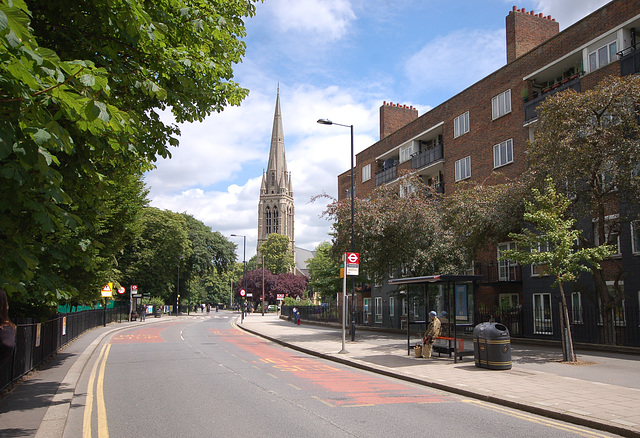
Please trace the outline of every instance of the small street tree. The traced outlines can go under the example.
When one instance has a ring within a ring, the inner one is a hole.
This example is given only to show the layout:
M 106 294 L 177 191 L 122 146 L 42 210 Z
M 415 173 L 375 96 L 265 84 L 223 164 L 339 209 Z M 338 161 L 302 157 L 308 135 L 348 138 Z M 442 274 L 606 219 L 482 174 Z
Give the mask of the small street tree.
M 555 277 L 554 285 L 558 286 L 561 298 L 561 308 L 563 361 L 575 362 L 576 358 L 573 348 L 569 316 L 564 287 L 566 283 L 575 281 L 580 271 L 588 271 L 593 267 L 599 268 L 599 262 L 613 253 L 613 249 L 609 244 L 592 248 L 576 248 L 581 232 L 575 229 L 576 220 L 564 216 L 571 202 L 557 190 L 551 178 L 546 178 L 543 194 L 537 188 L 533 188 L 534 202 L 525 202 L 524 220 L 532 226 L 519 233 L 510 233 L 509 237 L 516 243 L 516 249 L 502 252 L 502 260 L 513 260 L 523 264 L 535 264 L 544 268 L 545 273 Z
M 529 175 L 540 188 L 546 176 L 550 176 L 557 185 L 572 201 L 568 211 L 585 229 L 593 227 L 593 231 L 580 236 L 581 246 L 592 247 L 616 243 L 623 227 L 639 217 L 638 202 L 640 195 L 640 126 L 638 112 L 640 105 L 640 77 L 629 76 L 625 77 L 608 77 L 592 89 L 579 93 L 569 90 L 547 98 L 538 108 L 538 118 L 534 140 L 528 147 Z M 614 312 L 621 306 L 624 296 L 622 259 L 610 258 L 592 267 L 594 286 L 602 313 L 603 342 L 615 343 L 615 321 Z M 609 288 L 606 281 L 612 281 L 613 287 Z
M 332 298 L 342 291 L 342 281 L 339 276 L 340 270 L 340 260 L 332 255 L 332 245 L 328 242 L 322 242 L 316 248 L 314 257 L 307 262 L 307 266 L 310 276 L 309 286 L 320 295 L 323 299 Z
M 276 275 L 278 274 L 292 271 L 294 266 L 294 257 L 290 250 L 290 242 L 288 237 L 281 234 L 273 233 L 268 236 L 266 241 L 260 246 L 259 251 L 264 257 L 264 267 Z M 260 260 L 256 264 L 261 265 L 262 261 Z

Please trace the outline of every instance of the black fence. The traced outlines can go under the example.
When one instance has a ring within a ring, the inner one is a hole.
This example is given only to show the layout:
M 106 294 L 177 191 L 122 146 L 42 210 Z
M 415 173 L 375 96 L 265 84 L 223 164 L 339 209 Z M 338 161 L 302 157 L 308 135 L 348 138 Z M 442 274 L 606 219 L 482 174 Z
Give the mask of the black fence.
M 571 323 L 572 338 L 575 343 L 613 345 L 631 347 L 640 347 L 640 309 L 636 306 L 627 305 L 615 310 L 610 310 L 605 316 L 597 309 L 569 309 L 569 316 Z M 560 318 L 560 309 L 557 305 L 550 308 L 528 308 L 519 307 L 510 309 L 484 306 L 472 315 L 457 320 L 458 333 L 472 333 L 473 327 L 481 322 L 497 322 L 507 326 L 511 337 L 558 341 L 561 339 Z M 413 324 L 417 321 L 426 321 L 427 317 L 422 307 L 403 309 L 399 306 L 391 307 L 385 304 L 379 310 L 372 306 L 366 308 L 356 307 L 356 325 L 389 329 L 406 330 L 408 321 Z M 342 308 L 334 303 L 317 306 L 296 306 L 302 321 L 341 323 Z M 282 315 L 291 319 L 293 306 L 282 306 Z M 448 326 L 449 320 L 445 314 L 439 315 L 444 327 Z M 425 330 L 426 324 L 418 324 L 410 330 L 415 331 Z M 351 324 L 352 315 L 349 307 L 347 318 L 347 327 Z
M 126 306 L 107 309 L 84 310 L 79 312 L 60 314 L 56 317 L 43 322 L 36 322 L 30 318 L 18 319 L 16 329 L 16 346 L 10 359 L 0 366 L 0 391 L 4 388 L 41 364 L 62 347 L 88 330 L 102 325 L 128 320 L 128 302 Z

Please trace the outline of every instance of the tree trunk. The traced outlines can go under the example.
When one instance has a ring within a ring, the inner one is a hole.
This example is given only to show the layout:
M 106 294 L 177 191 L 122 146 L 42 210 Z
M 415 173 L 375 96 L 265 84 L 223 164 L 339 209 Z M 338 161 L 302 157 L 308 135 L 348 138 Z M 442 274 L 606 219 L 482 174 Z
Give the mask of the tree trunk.
M 614 306 L 606 283 L 602 269 L 593 268 L 592 273 L 594 277 L 594 284 L 597 295 L 600 301 L 600 311 L 602 315 L 601 343 L 609 345 L 616 345 L 615 326 L 615 319 L 612 310 Z
M 575 362 L 577 361 L 574 350 L 571 332 L 571 325 L 569 317 L 567 304 L 562 282 L 558 282 L 562 301 L 561 306 L 562 307 L 561 314 L 562 323 L 561 326 L 561 336 L 563 348 L 563 360 L 567 362 Z

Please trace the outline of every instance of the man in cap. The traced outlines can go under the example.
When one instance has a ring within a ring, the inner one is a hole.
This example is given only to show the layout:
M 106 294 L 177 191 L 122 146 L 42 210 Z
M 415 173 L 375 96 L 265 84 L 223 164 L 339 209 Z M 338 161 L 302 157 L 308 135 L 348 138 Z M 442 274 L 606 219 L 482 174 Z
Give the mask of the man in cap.
M 437 317 L 437 313 L 434 311 L 429 312 L 430 322 L 425 333 L 423 339 L 422 358 L 431 358 L 434 340 L 440 335 L 441 329 L 441 322 Z

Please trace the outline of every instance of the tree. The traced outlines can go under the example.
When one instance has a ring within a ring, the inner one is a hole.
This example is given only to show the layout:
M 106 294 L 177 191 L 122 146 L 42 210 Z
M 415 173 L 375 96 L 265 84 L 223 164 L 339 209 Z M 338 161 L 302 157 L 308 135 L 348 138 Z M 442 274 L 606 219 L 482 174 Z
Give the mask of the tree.
M 323 299 L 332 298 L 338 293 L 342 292 L 342 281 L 339 275 L 341 261 L 332 255 L 332 245 L 328 242 L 322 242 L 315 248 L 315 256 L 306 263 L 310 274 L 309 286 L 320 294 Z
M 509 236 L 516 244 L 517 249 L 504 251 L 500 258 L 504 260 L 513 260 L 523 264 L 535 264 L 544 268 L 545 273 L 555 277 L 554 286 L 558 286 L 562 302 L 561 318 L 562 322 L 563 355 L 565 361 L 576 362 L 571 334 L 570 321 L 564 287 L 566 283 L 575 281 L 579 272 L 588 271 L 593 267 L 599 269 L 599 263 L 614 252 L 613 247 L 608 245 L 586 248 L 576 248 L 576 243 L 581 235 L 580 231 L 575 229 L 576 219 L 565 218 L 565 214 L 571 202 L 557 191 L 551 178 L 546 178 L 543 194 L 537 188 L 533 189 L 534 202 L 525 202 L 524 220 L 533 227 L 526 228 L 520 233 L 510 233 Z
M 278 294 L 283 294 L 285 296 L 296 298 L 298 297 L 303 298 L 307 285 L 307 279 L 302 276 L 298 276 L 288 272 L 286 273 L 281 273 L 276 276 L 276 281 L 272 291 L 272 298 L 275 299 Z
M 245 278 L 239 282 L 238 289 L 245 289 L 246 293 L 252 295 L 250 301 L 259 302 L 262 296 L 263 286 L 264 283 L 265 300 L 268 302 L 275 301 L 276 297 L 274 290 L 277 280 L 276 276 L 271 273 L 268 269 L 256 269 L 247 272 Z
M 94 281 L 82 286 L 86 289 L 109 280 L 116 254 L 121 250 L 124 239 L 119 237 L 110 242 L 105 238 L 122 224 L 121 230 L 134 229 L 128 214 L 117 218 L 109 209 L 119 199 L 121 180 L 127 188 L 137 187 L 130 178 L 139 180 L 157 156 L 168 157 L 170 145 L 177 145 L 178 128 L 161 122 L 158 111 L 170 108 L 178 122 L 201 120 L 213 111 L 220 111 L 228 104 L 238 105 L 247 92 L 232 81 L 232 67 L 244 54 L 244 17 L 254 14 L 253 2 L 242 0 L 187 4 L 181 1 L 150 2 L 132 1 L 121 7 L 109 1 L 67 2 L 63 1 L 31 2 L 31 12 L 23 0 L 0 4 L 0 149 L 0 255 L 0 285 L 9 291 L 13 298 L 54 305 L 60 299 L 78 297 L 77 280 L 66 274 L 87 270 Z M 143 204 L 145 189 L 138 187 L 132 217 Z
M 401 188 L 397 185 L 386 185 L 378 187 L 369 199 L 355 199 L 355 248 L 360 254 L 360 279 L 365 282 L 368 277 L 378 282 L 384 282 L 399 269 L 403 269 L 412 276 L 457 273 L 467 265 L 467 256 L 463 248 L 458 245 L 453 233 L 444 226 L 441 205 L 436 194 L 415 175 L 404 175 L 401 180 Z M 334 220 L 333 226 L 333 256 L 340 258 L 342 253 L 351 247 L 350 199 L 340 201 L 335 201 L 327 207 L 325 215 Z M 407 195 L 400 196 L 400 191 Z
M 550 176 L 572 201 L 569 212 L 588 232 L 581 235 L 581 245 L 585 247 L 596 247 L 615 243 L 622 224 L 638 217 L 637 200 L 640 195 L 640 180 L 637 166 L 640 161 L 640 126 L 638 122 L 638 110 L 640 103 L 640 78 L 633 76 L 623 77 L 608 77 L 591 90 L 579 93 L 569 90 L 555 95 L 545 100 L 538 109 L 538 120 L 534 140 L 529 147 L 530 177 L 541 186 L 546 176 Z M 621 303 L 624 293 L 621 283 L 623 271 L 621 260 L 609 259 L 601 262 L 591 270 L 594 280 L 594 286 L 603 311 L 604 342 L 615 342 L 615 323 L 612 314 Z M 614 286 L 611 290 L 606 284 L 606 280 L 614 280 Z
M 290 242 L 288 237 L 281 234 L 273 233 L 268 236 L 266 241 L 260 246 L 259 251 L 264 257 L 264 267 L 274 274 L 278 274 L 292 271 L 294 266 L 294 258 L 290 248 Z

